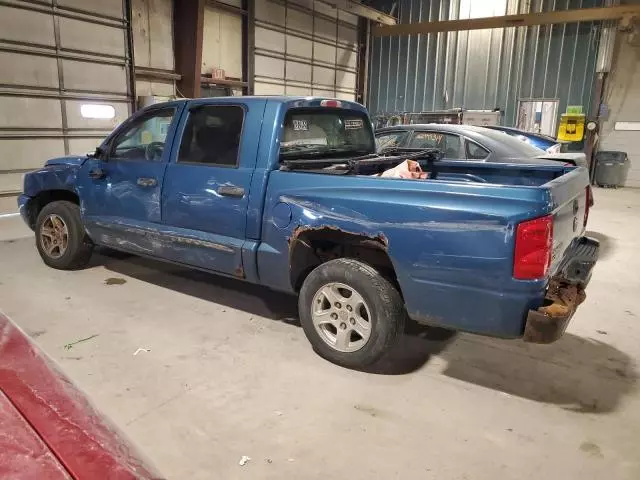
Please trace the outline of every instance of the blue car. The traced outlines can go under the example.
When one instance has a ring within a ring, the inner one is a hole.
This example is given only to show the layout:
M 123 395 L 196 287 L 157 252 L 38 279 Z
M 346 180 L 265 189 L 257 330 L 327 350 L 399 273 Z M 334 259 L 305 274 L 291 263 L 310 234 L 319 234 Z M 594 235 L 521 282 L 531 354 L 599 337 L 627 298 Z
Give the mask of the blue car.
M 500 126 L 483 126 L 486 128 L 501 131 L 507 134 L 515 137 L 531 145 L 546 151 L 548 153 L 562 153 L 567 152 L 568 143 L 559 141 L 552 137 L 546 135 L 533 133 L 510 127 Z

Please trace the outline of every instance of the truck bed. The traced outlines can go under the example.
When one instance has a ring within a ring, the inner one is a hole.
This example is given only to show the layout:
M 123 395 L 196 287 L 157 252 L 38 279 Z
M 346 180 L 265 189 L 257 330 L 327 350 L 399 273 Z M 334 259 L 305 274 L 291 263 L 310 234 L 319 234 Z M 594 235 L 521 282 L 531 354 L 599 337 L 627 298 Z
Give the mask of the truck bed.
M 582 220 L 587 203 L 585 192 L 589 180 L 585 168 L 557 165 L 492 164 L 468 162 L 438 162 L 434 170 L 424 166 L 435 178 L 412 180 L 376 177 L 367 172 L 357 175 L 326 175 L 301 171 L 273 171 L 270 175 L 265 203 L 265 213 L 262 241 L 258 254 L 258 273 L 262 282 L 290 291 L 288 265 L 281 261 L 300 230 L 332 229 L 383 240 L 391 260 L 410 316 L 421 322 L 492 335 L 514 337 L 522 336 L 527 312 L 542 305 L 549 279 L 516 280 L 513 271 L 516 228 L 521 222 L 553 214 L 553 258 L 550 277 L 559 267 L 565 252 L 584 231 Z M 281 219 L 282 204 L 288 205 L 286 220 Z M 574 226 L 574 218 L 580 218 L 579 224 Z

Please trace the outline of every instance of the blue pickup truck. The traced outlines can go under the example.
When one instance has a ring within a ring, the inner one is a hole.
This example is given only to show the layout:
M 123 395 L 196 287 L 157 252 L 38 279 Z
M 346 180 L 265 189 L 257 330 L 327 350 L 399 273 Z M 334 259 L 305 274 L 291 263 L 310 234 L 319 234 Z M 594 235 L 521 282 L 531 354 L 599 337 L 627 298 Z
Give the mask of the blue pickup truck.
M 589 210 L 589 181 L 586 169 L 554 164 L 522 165 L 443 161 L 437 151 L 376 153 L 372 124 L 364 107 L 353 102 L 307 97 L 237 97 L 181 100 L 143 108 L 122 124 L 90 155 L 50 159 L 43 168 L 26 175 L 19 205 L 23 218 L 35 232 L 37 250 L 46 264 L 57 269 L 78 269 L 87 263 L 95 245 L 103 246 L 232 277 L 298 295 L 300 321 L 310 343 L 320 355 L 340 365 L 362 369 L 388 353 L 408 317 L 417 322 L 487 335 L 547 344 L 560 337 L 583 297 L 598 255 L 598 243 L 584 236 Z M 419 163 L 424 173 L 420 179 L 394 178 L 382 174 L 411 160 Z

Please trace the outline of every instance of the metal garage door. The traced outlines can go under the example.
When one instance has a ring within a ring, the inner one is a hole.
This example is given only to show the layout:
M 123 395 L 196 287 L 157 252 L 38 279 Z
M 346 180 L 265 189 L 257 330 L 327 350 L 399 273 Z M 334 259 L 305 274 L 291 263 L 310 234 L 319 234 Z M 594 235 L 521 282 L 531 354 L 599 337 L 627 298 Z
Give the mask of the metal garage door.
M 356 99 L 356 90 L 358 47 L 358 17 L 330 6 L 318 0 L 262 0 L 256 2 L 255 55 L 255 95 L 318 95 L 352 100 Z
M 128 32 L 123 0 L 37 0 L 26 1 L 10 0 L 0 3 L 0 129 L 0 213 L 15 211 L 15 194 L 21 191 L 23 173 L 41 166 L 45 159 L 66 154 L 80 154 L 92 150 L 111 129 L 129 115 L 132 95 Z

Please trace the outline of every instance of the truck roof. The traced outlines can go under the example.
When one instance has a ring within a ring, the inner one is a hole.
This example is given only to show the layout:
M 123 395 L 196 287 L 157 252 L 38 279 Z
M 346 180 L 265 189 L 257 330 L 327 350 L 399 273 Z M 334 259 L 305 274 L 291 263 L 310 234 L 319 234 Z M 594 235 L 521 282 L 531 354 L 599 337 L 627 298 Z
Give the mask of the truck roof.
M 244 96 L 240 97 L 236 96 L 228 96 L 224 97 L 208 97 L 187 99 L 187 98 L 153 104 L 143 109 L 154 108 L 161 106 L 178 105 L 191 101 L 205 104 L 211 102 L 216 102 L 229 103 L 241 101 L 244 103 L 249 103 L 268 100 L 269 102 L 290 105 L 294 103 L 301 107 L 313 107 L 321 106 L 320 102 L 326 100 L 339 102 L 343 106 L 350 109 L 366 112 L 365 107 L 356 102 L 327 97 L 307 96 Z

